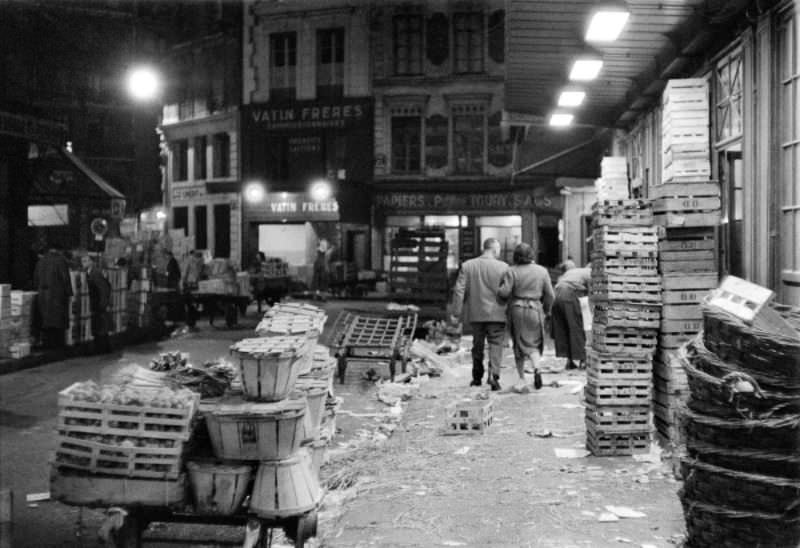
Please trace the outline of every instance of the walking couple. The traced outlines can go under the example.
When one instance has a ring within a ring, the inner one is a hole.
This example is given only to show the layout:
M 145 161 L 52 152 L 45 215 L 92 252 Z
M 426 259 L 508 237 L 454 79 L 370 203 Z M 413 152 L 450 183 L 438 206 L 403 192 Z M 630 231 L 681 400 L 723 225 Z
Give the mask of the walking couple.
M 473 333 L 472 357 L 473 361 L 471 386 L 481 386 L 484 370 L 483 360 L 486 340 L 489 346 L 489 369 L 487 382 L 493 391 L 500 390 L 499 381 L 506 327 L 508 323 L 513 345 L 518 381 L 514 391 L 527 391 L 525 372 L 525 359 L 531 359 L 534 372 L 534 387 L 541 388 L 541 378 L 538 371 L 538 364 L 543 350 L 545 318 L 552 305 L 554 294 L 548 271 L 543 267 L 534 263 L 533 248 L 523 242 L 514 249 L 513 265 L 509 266 L 499 259 L 501 248 L 499 241 L 492 237 L 484 241 L 482 255 L 463 263 L 455 285 L 451 312 L 455 319 L 460 317 L 463 311 L 465 321 L 470 323 Z

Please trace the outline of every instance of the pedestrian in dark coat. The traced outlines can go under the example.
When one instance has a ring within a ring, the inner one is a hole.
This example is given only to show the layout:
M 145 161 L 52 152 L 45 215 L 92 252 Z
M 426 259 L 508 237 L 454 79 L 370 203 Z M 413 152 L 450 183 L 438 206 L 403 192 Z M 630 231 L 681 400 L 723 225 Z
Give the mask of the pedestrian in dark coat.
M 485 344 L 488 340 L 489 352 L 489 372 L 487 381 L 493 391 L 500 389 L 499 381 L 505 335 L 506 305 L 497 295 L 500 282 L 508 267 L 506 263 L 498 259 L 501 249 L 499 241 L 494 238 L 489 238 L 483 242 L 483 254 L 463 263 L 454 288 L 451 308 L 452 320 L 457 324 L 460 314 L 464 311 L 465 321 L 470 323 L 473 333 L 472 358 L 473 362 L 471 386 L 481 386 L 484 369 L 483 363 Z
M 111 285 L 101 269 L 97 267 L 93 258 L 88 254 L 81 257 L 82 266 L 86 272 L 91 315 L 91 327 L 93 339 L 93 345 L 95 353 L 109 353 L 111 350 L 109 334 L 111 296 Z
M 514 249 L 513 260 L 514 264 L 508 270 L 501 281 L 498 294 L 501 298 L 508 299 L 508 315 L 519 382 L 514 388 L 517 392 L 527 392 L 524 363 L 527 357 L 531 360 L 534 373 L 534 385 L 537 389 L 541 387 L 541 378 L 538 371 L 538 365 L 543 351 L 545 318 L 549 314 L 554 295 L 549 273 L 545 268 L 533 262 L 534 255 L 533 248 L 525 243 L 521 243 Z
M 578 367 L 575 362 L 581 362 L 582 367 L 585 359 L 585 347 L 586 341 L 583 326 L 582 313 L 579 298 L 587 295 L 589 290 L 591 278 L 591 268 L 569 268 L 558 280 L 555 287 L 555 297 L 552 309 L 552 315 L 553 335 L 557 357 L 567 357 L 566 369 L 574 369 Z
M 43 345 L 47 348 L 58 348 L 65 345 L 65 332 L 69 325 L 69 311 L 70 298 L 73 294 L 68 263 L 61 249 L 57 246 L 52 246 L 39 261 L 34 270 L 34 286 L 37 291 L 37 308 L 40 315 Z

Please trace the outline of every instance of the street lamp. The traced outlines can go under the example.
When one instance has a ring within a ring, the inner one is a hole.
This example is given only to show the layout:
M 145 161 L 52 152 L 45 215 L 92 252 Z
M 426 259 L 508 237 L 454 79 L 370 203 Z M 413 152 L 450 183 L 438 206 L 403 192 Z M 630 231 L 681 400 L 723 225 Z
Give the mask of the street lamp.
M 246 203 L 255 204 L 262 202 L 266 196 L 266 190 L 262 184 L 254 181 L 246 184 L 243 192 Z
M 157 71 L 153 68 L 149 66 L 138 66 L 130 69 L 127 78 L 127 91 L 134 100 L 144 102 L 154 100 L 160 94 L 161 88 L 161 79 Z
M 311 185 L 309 192 L 313 201 L 323 201 L 327 200 L 331 197 L 332 193 L 332 189 L 330 183 L 323 179 L 314 181 Z

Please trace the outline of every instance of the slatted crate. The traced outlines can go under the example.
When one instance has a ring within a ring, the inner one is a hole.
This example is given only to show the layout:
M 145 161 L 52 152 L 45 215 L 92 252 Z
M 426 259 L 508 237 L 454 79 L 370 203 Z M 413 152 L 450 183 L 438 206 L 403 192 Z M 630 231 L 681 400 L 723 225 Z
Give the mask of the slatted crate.
M 662 320 L 695 321 L 703 319 L 702 310 L 699 304 L 667 304 L 662 307 Z
M 661 302 L 661 282 L 659 276 L 625 276 L 607 275 L 592 276 L 591 289 L 591 297 L 595 300 L 621 300 L 631 302 Z
M 588 347 L 586 352 L 587 360 L 587 373 L 593 377 L 614 380 L 624 379 L 637 380 L 649 380 L 653 374 L 651 354 L 628 354 L 602 353 Z
M 685 393 L 688 389 L 688 382 L 686 373 L 681 366 L 679 361 L 671 359 L 672 353 L 676 350 L 659 349 L 657 356 L 653 362 L 653 373 L 654 379 L 658 378 L 660 383 L 658 389 L 663 392 L 670 393 Z
M 445 425 L 444 434 L 472 434 L 485 433 L 486 429 L 493 423 L 493 404 L 491 400 L 470 400 L 451 403 L 446 408 Z
M 605 328 L 594 323 L 592 333 L 592 347 L 601 352 L 618 352 L 638 354 L 651 352 L 655 349 L 657 342 L 657 331 L 655 330 Z
M 641 257 L 610 258 L 600 254 L 592 254 L 591 268 L 593 277 L 608 275 L 637 276 L 658 276 L 658 262 L 657 258 Z
M 660 304 L 642 304 L 613 301 L 593 301 L 593 321 L 608 328 L 635 328 L 658 329 L 660 325 L 660 319 L 661 315 Z
M 650 406 L 600 406 L 596 407 L 586 407 L 585 420 L 587 429 L 595 432 L 610 433 L 641 432 L 647 432 L 651 429 L 650 416 Z
M 662 277 L 662 295 L 664 304 L 699 304 L 706 295 L 718 285 L 718 274 L 715 272 L 706 274 L 686 274 L 678 275 L 674 274 Z
M 173 442 L 174 447 L 162 447 L 152 446 L 138 447 L 134 445 L 126 446 L 92 441 L 65 435 L 58 435 L 54 461 L 60 467 L 82 470 L 90 473 L 145 478 L 159 478 L 174 479 L 178 477 L 181 471 L 183 444 L 177 441 Z M 170 443 L 163 440 L 155 440 L 156 443 Z
M 448 296 L 448 278 L 447 269 L 448 243 L 443 229 L 425 229 L 421 230 L 402 230 L 392 239 L 389 278 L 390 291 L 397 298 L 403 297 L 418 300 L 445 302 Z
M 626 456 L 641 453 L 648 453 L 650 445 L 650 432 L 637 432 L 615 433 L 606 434 L 587 429 L 587 448 L 594 456 Z
M 585 397 L 587 402 L 594 405 L 611 406 L 646 406 L 650 404 L 651 394 L 651 379 L 647 378 L 641 379 L 608 379 L 587 374 L 587 383 L 585 387 Z
M 633 227 L 640 226 L 649 227 L 653 225 L 653 216 L 652 209 L 647 201 L 640 200 L 605 200 L 607 201 L 597 202 L 593 205 L 592 214 L 592 227 L 610 226 L 615 227 Z
M 657 251 L 658 233 L 655 227 L 636 227 L 622 228 L 610 226 L 600 226 L 593 231 L 594 251 L 605 256 L 638 256 L 649 257 L 654 256 Z

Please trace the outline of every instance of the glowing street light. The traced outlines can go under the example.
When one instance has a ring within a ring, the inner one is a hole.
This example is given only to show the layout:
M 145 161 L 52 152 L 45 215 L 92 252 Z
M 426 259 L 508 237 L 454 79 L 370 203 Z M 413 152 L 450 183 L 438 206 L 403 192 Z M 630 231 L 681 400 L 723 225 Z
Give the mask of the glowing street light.
M 262 184 L 257 182 L 250 182 L 245 186 L 243 194 L 246 201 L 251 204 L 261 203 L 265 198 L 266 194 L 266 190 Z
M 161 80 L 157 71 L 151 67 L 147 66 L 139 66 L 131 69 L 128 74 L 127 79 L 127 89 L 132 98 L 138 101 L 151 101 L 159 96 L 161 89 Z
M 317 180 L 312 183 L 309 192 L 312 200 L 317 201 L 324 201 L 330 198 L 332 194 L 332 190 L 331 186 L 327 181 L 323 180 Z

